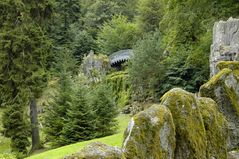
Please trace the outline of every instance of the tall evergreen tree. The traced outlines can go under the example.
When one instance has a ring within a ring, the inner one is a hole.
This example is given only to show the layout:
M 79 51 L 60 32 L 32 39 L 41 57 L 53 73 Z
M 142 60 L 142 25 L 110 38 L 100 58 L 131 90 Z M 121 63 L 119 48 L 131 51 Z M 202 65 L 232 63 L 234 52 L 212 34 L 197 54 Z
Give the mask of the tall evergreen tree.
M 2 16 L 2 25 L 0 33 L 0 71 L 1 91 L 7 92 L 3 96 L 3 101 L 7 107 L 6 115 L 4 115 L 4 122 L 11 124 L 15 113 L 16 115 L 14 120 L 20 123 L 15 126 L 4 124 L 6 132 L 11 132 L 8 137 L 10 137 L 12 141 L 12 150 L 26 153 L 26 151 L 28 136 L 24 128 L 27 127 L 25 117 L 26 106 L 30 104 L 30 101 L 34 101 L 39 95 L 44 87 L 47 80 L 46 67 L 46 59 L 50 52 L 50 43 L 48 39 L 45 35 L 42 27 L 44 22 L 44 18 L 50 14 L 50 4 L 46 1 L 41 1 L 41 7 L 36 4 L 34 0 L 24 1 L 19 0 L 17 1 L 12 1 L 4 0 L 0 2 L 0 8 L 4 9 L 0 11 L 4 13 Z M 32 135 L 32 149 L 39 147 L 39 138 L 37 118 L 37 114 L 35 105 L 31 105 L 34 109 L 31 109 Z
M 115 99 L 112 90 L 107 83 L 99 83 L 94 90 L 95 91 L 90 93 L 91 97 L 89 98 L 90 100 L 89 102 L 91 106 L 94 110 L 97 116 L 96 123 L 96 132 L 97 137 L 101 137 L 113 134 L 115 131 L 116 126 L 117 128 L 117 123 L 116 118 L 119 112 L 118 113 L 118 108 L 115 102 Z
M 83 88 L 83 86 L 78 86 L 76 91 L 75 93 L 75 97 L 74 101 L 67 109 L 67 116 L 65 124 L 62 131 L 60 139 L 63 145 L 69 144 L 81 141 L 83 141 L 91 139 L 95 137 L 95 131 L 96 115 L 92 108 L 87 102 L 86 95 L 86 91 L 88 91 Z
M 72 40 L 72 39 L 69 32 L 70 28 L 71 25 L 77 23 L 82 23 L 80 22 L 81 12 L 81 5 L 79 0 L 61 1 L 63 0 L 54 0 L 56 1 L 55 6 L 55 12 L 51 27 L 50 28 L 50 35 L 54 40 L 55 44 L 54 44 L 56 47 L 61 46 L 61 47 L 64 46 L 68 48 L 69 50 Z
M 47 140 L 50 141 L 53 147 L 57 147 L 61 145 L 62 145 L 58 137 L 62 134 L 62 130 L 64 126 L 66 118 L 66 113 L 68 108 L 72 105 L 73 101 L 73 95 L 72 80 L 69 75 L 70 74 L 62 74 L 60 78 L 58 94 L 53 98 L 53 102 L 50 102 L 46 109 L 45 115 L 44 118 L 44 125 L 45 129 L 44 130 L 47 135 Z
M 159 28 L 159 24 L 163 16 L 164 12 L 164 1 L 166 0 L 139 0 L 137 8 L 137 12 L 136 21 L 138 26 L 141 30 L 143 32 L 147 32 L 154 31 Z
M 157 32 L 150 34 L 149 34 L 142 39 L 137 42 L 133 49 L 134 49 L 135 54 L 129 66 L 129 73 L 131 80 L 132 86 L 134 93 L 134 97 L 132 97 L 137 99 L 135 100 L 144 100 L 147 98 L 156 97 L 156 92 L 159 91 L 156 87 L 159 83 L 161 83 L 165 72 L 164 71 L 163 59 L 164 59 L 163 49 L 161 47 L 161 39 L 160 34 L 157 30 Z
M 74 100 L 74 96 L 73 81 L 72 77 L 74 73 L 71 71 L 75 71 L 76 62 L 72 55 L 71 54 L 68 49 L 64 48 L 60 48 L 58 51 L 58 55 L 55 57 L 57 62 L 53 65 L 54 70 L 53 71 L 55 75 L 59 78 L 58 84 L 58 88 L 57 93 L 53 98 L 52 102 L 48 103 L 50 104 L 46 106 L 46 111 L 44 117 L 44 125 L 45 129 L 44 130 L 47 135 L 47 139 L 51 142 L 53 147 L 57 147 L 63 144 L 62 143 L 59 139 L 59 136 L 61 136 L 64 125 L 66 123 L 67 115 L 66 113 L 68 108 L 73 104 Z

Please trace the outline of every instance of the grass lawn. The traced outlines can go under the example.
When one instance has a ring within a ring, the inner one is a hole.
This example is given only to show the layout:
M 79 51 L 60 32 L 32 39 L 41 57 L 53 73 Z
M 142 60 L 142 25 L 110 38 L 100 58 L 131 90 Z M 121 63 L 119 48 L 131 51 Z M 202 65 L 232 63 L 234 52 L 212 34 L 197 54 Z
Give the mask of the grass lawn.
M 10 140 L 6 138 L 4 138 L 0 133 L 0 154 L 3 153 L 9 153 L 10 151 Z M 1 122 L 3 109 L 0 109 L 0 131 L 2 128 Z
M 124 131 L 126 128 L 130 119 L 131 118 L 127 115 L 121 115 L 118 117 L 119 125 L 119 129 L 118 133 L 113 135 L 102 138 L 95 139 L 83 142 L 76 143 L 76 144 L 69 145 L 55 149 L 51 150 L 38 154 L 31 156 L 25 159 L 57 159 L 62 158 L 67 155 L 72 154 L 77 152 L 81 149 L 87 145 L 92 142 L 98 141 L 109 145 L 121 147 L 123 140 L 123 135 Z
M 10 151 L 10 140 L 6 138 L 4 138 L 4 137 L 0 135 L 0 154 L 3 153 L 9 153 Z

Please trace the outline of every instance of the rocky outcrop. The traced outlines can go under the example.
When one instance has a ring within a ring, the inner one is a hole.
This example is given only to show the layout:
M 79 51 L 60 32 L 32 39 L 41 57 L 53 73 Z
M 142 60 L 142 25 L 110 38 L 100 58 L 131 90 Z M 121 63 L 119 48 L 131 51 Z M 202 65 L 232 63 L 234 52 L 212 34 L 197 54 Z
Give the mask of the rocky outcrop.
M 211 76 L 215 75 L 218 71 L 219 70 L 215 67 L 219 61 L 238 61 L 239 59 L 239 19 L 235 19 L 231 18 L 227 21 L 220 21 L 216 23 L 215 23 L 213 31 L 213 43 L 211 47 L 210 64 L 210 70 Z
M 200 110 L 202 117 L 206 133 L 207 143 L 206 149 L 207 151 L 207 158 L 210 159 L 227 159 L 227 148 L 228 128 L 228 124 L 225 118 L 219 111 L 216 102 L 209 98 L 198 98 L 197 100 L 197 104 Z
M 207 154 L 206 145 L 207 145 L 206 138 L 206 134 L 201 114 L 195 98 L 194 94 L 190 93 L 178 88 L 175 88 L 166 93 L 162 98 L 161 104 L 167 106 L 171 111 L 173 116 L 173 120 L 176 128 L 176 140 L 175 159 L 206 159 Z
M 146 110 L 141 112 L 134 116 L 130 122 L 125 134 L 125 138 L 123 146 L 124 155 L 126 159 L 174 159 L 174 151 L 176 143 L 175 140 L 175 128 L 173 122 L 172 116 L 168 108 L 164 106 L 155 104 Z
M 90 81 L 95 82 L 96 82 L 101 80 L 102 76 L 105 76 L 110 67 L 109 60 L 109 59 L 106 55 L 100 54 L 96 55 L 92 50 L 88 55 L 89 56 L 84 57 L 82 64 L 82 68 L 85 76 L 89 78 Z
M 122 153 L 121 149 L 120 149 L 116 147 L 109 146 L 99 142 L 96 142 L 89 145 L 78 153 L 71 156 L 68 156 L 63 159 L 121 159 L 122 157 Z
M 215 75 L 205 84 L 200 88 L 200 95 L 203 97 L 208 97 L 213 99 L 218 105 L 219 110 L 220 110 L 229 122 L 229 133 L 228 148 L 230 149 L 237 148 L 239 145 L 239 69 L 237 69 L 239 62 L 220 62 L 218 65 L 220 72 Z M 229 67 L 227 68 L 224 67 Z
M 239 152 L 237 151 L 231 151 L 230 153 L 229 151 L 228 158 L 229 159 L 239 159 Z
M 197 97 L 193 94 L 178 88 L 175 88 L 166 93 L 161 100 L 161 104 L 155 104 L 133 116 L 125 132 L 122 149 L 105 145 L 100 143 L 95 143 L 87 147 L 77 154 L 68 157 L 65 159 L 227 159 L 228 124 L 224 116 L 218 111 L 219 107 L 211 98 Z

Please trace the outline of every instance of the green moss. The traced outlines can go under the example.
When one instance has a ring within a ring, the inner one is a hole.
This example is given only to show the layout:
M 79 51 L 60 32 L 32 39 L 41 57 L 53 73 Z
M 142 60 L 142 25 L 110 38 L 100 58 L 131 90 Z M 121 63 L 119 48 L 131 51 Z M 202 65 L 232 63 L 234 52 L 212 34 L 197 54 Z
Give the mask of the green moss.
M 211 98 L 218 104 L 218 108 L 220 112 L 224 115 L 230 124 L 235 126 L 231 128 L 229 132 L 229 139 L 228 141 L 229 149 L 232 149 L 237 147 L 239 143 L 239 123 L 238 125 L 239 117 L 239 70 L 232 70 L 228 68 L 223 68 L 219 73 L 214 76 L 205 84 L 200 88 L 200 94 L 202 97 L 206 97 Z M 225 62 L 223 62 L 224 66 L 226 66 Z M 230 67 L 232 66 L 227 66 Z
M 92 143 L 83 149 L 78 153 L 64 158 L 65 159 L 102 159 L 122 159 L 122 152 L 119 148 L 110 146 L 107 145 L 99 142 L 95 142 L 93 143 Z
M 129 104 L 130 97 L 131 93 L 131 88 L 129 82 L 129 76 L 127 72 L 128 71 L 119 71 L 108 75 L 107 78 L 108 83 L 112 86 L 114 94 L 115 94 L 118 106 L 122 108 L 128 104 Z
M 239 105 L 238 100 L 239 102 L 239 97 L 235 89 L 231 85 L 230 87 L 226 84 L 226 80 L 230 80 L 231 81 L 236 80 L 237 82 L 236 86 L 237 85 L 239 85 L 239 70 L 233 70 L 226 68 L 222 70 L 219 73 L 214 76 L 205 84 L 200 88 L 200 95 L 203 97 L 208 97 L 213 99 L 218 103 L 222 103 L 224 102 L 219 100 L 227 100 L 233 108 L 238 116 L 239 116 Z M 222 97 L 218 97 L 218 96 L 216 93 L 216 89 L 221 89 L 222 95 Z M 223 105 L 222 107 L 221 105 L 221 111 L 222 109 Z
M 16 156 L 12 154 L 8 154 L 6 153 L 4 154 L 0 154 L 0 159 L 16 159 Z
M 232 70 L 228 68 L 224 68 L 226 69 L 223 69 L 218 73 L 211 78 L 207 83 L 202 86 L 203 87 L 208 87 L 212 86 L 217 85 L 220 83 L 218 82 L 224 81 L 225 77 L 232 72 Z
M 212 158 L 223 159 L 227 159 L 227 148 L 228 128 L 228 124 L 224 116 L 219 112 L 217 104 L 212 99 L 208 98 L 198 98 L 197 103 L 200 109 L 202 116 L 206 132 L 207 140 L 207 158 L 211 159 Z
M 220 70 L 223 70 L 224 68 L 228 68 L 232 70 L 239 70 L 239 61 L 221 61 L 217 64 L 217 68 Z
M 143 159 L 149 158 L 158 159 L 169 159 L 173 158 L 175 146 L 176 146 L 175 141 L 175 129 L 171 113 L 165 106 L 155 104 L 146 110 L 139 113 L 134 116 L 129 126 L 133 126 L 126 131 L 125 135 L 124 148 L 123 146 L 125 158 L 130 159 L 136 158 Z
M 201 114 L 196 102 L 196 100 L 194 94 L 190 93 L 178 88 L 175 88 L 166 93 L 161 99 L 161 104 L 167 106 L 170 110 L 172 113 L 174 122 L 176 129 L 176 136 L 177 144 L 175 152 L 175 156 L 177 156 L 177 159 L 206 159 L 206 134 Z

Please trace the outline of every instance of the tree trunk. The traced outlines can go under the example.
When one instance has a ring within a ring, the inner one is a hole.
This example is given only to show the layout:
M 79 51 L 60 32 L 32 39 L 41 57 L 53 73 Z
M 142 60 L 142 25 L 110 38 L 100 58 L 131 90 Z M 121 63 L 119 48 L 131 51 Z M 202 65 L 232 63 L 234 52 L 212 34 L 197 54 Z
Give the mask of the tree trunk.
M 33 152 L 33 151 L 41 148 L 40 139 L 39 130 L 38 115 L 36 101 L 33 97 L 33 99 L 31 99 L 30 104 L 30 117 L 31 121 L 32 137 L 32 147 L 31 152 Z

